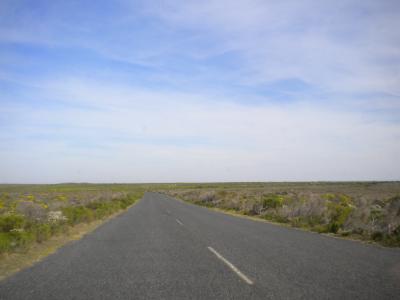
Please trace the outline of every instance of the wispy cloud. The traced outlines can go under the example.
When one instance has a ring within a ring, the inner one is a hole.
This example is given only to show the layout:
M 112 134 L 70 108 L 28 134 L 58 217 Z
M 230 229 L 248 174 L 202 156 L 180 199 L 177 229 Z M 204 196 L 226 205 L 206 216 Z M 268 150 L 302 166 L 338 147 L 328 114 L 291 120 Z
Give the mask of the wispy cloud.
M 343 3 L 311 1 L 185 1 L 141 2 L 117 1 L 111 5 L 101 1 L 94 7 L 77 2 L 54 3 L 41 0 L 30 5 L 26 2 L 3 1 L 0 10 L 0 87 L 2 94 L 0 101 L 0 153 L 2 166 L 0 182 L 111 181 L 313 180 L 399 179 L 400 127 L 400 30 L 400 6 L 394 1 L 347 1 Z
M 202 34 L 205 39 L 212 37 L 228 51 L 239 51 L 246 63 L 243 67 L 251 77 L 252 81 L 261 82 L 290 78 L 299 78 L 304 81 L 330 90 L 371 91 L 379 90 L 399 94 L 399 60 L 400 32 L 394 28 L 400 27 L 399 15 L 400 5 L 395 1 L 385 1 L 381 2 L 371 1 L 320 2 L 316 1 L 237 1 L 233 4 L 229 1 L 186 1 L 184 5 L 177 1 L 168 1 L 169 5 L 157 7 L 156 14 L 176 28 L 187 27 Z

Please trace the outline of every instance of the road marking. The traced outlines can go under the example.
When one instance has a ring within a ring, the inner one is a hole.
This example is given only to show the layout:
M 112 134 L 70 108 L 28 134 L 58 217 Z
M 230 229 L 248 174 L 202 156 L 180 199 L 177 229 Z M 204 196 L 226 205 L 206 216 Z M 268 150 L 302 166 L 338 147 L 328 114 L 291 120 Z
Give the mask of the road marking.
M 243 280 L 247 283 L 247 284 L 252 285 L 254 284 L 252 280 L 251 280 L 238 269 L 231 263 L 220 254 L 217 251 L 211 247 L 207 247 L 208 249 L 227 265 Z
M 180 220 L 176 219 L 176 221 L 179 225 L 183 226 L 183 224 Z

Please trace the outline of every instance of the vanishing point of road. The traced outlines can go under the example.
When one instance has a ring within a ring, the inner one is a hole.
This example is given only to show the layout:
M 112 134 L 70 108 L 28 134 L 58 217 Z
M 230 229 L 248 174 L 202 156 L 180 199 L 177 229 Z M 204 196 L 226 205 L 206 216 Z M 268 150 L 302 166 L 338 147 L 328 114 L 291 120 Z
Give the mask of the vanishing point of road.
M 156 193 L 146 193 L 141 201 L 126 212 L 104 224 L 80 240 L 68 244 L 39 263 L 0 282 L 0 299 L 169 299 L 400 299 L 400 249 L 392 249 L 345 240 L 227 215 L 175 200 L 167 196 Z

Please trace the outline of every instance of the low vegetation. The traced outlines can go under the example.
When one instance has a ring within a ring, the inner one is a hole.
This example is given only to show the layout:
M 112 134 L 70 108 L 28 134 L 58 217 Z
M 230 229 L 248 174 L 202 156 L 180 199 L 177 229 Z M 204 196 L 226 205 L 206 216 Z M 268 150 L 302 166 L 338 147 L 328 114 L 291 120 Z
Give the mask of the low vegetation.
M 388 246 L 400 246 L 400 182 L 386 182 L 316 183 L 262 183 L 156 184 L 70 184 L 48 185 L 0 185 L 0 255 L 24 251 L 34 244 L 42 243 L 53 236 L 63 235 L 75 225 L 90 223 L 96 220 L 101 220 L 114 213 L 125 209 L 141 197 L 145 191 L 159 191 L 195 204 L 231 211 L 236 213 L 307 229 L 322 233 L 328 233 L 376 242 Z
M 71 227 L 81 223 L 89 223 L 93 221 L 103 219 L 110 215 L 127 208 L 140 198 L 143 193 L 142 187 L 134 185 L 127 186 L 115 185 L 70 185 L 0 185 L 0 255 L 25 250 L 35 243 L 41 243 L 53 236 L 67 233 Z
M 400 246 L 400 182 L 355 182 L 353 183 L 245 183 L 219 185 L 215 184 L 209 184 L 193 186 L 182 186 L 163 190 L 163 192 L 175 197 L 195 204 L 222 209 L 245 215 L 251 216 L 323 233 L 335 234 L 370 241 L 374 241 L 386 246 Z

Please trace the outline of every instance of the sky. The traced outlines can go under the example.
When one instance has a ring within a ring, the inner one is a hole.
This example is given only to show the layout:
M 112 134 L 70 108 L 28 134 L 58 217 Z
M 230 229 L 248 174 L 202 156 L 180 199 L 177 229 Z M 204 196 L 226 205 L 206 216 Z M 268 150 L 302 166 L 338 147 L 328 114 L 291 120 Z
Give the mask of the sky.
M 400 2 L 396 0 L 350 0 L 336 1 L 302 0 L 270 1 L 266 0 L 174 1 L 56 1 L 40 1 L 1 0 L 0 5 L 0 183 L 119 182 L 159 182 L 400 180 Z

